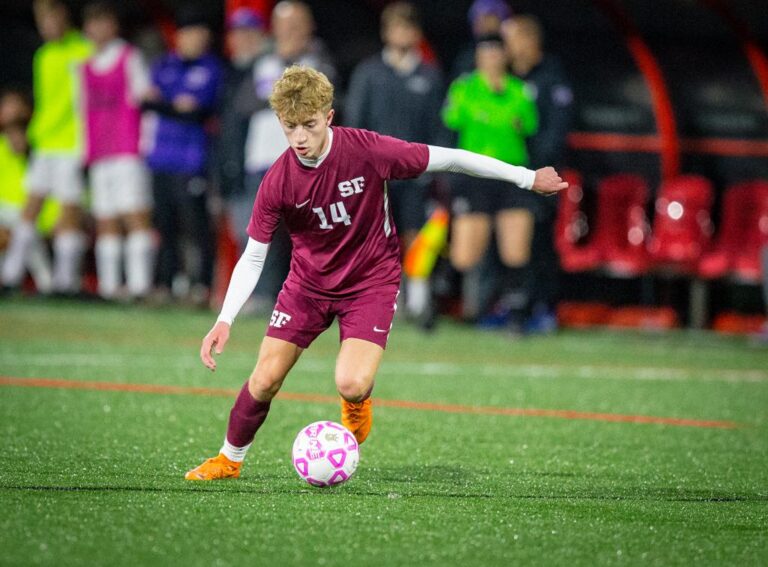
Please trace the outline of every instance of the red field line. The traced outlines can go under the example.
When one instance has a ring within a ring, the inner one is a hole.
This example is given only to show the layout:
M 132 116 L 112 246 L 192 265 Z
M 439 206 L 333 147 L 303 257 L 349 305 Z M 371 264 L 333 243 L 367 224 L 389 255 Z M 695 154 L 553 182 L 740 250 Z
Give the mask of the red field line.
M 374 398 L 374 404 L 383 407 L 464 414 L 542 417 L 565 419 L 645 424 L 654 424 L 689 427 L 731 429 L 741 427 L 741 424 L 731 421 L 709 420 L 579 411 L 525 408 L 510 408 L 487 406 L 472 406 Z M 42 378 L 23 378 L 0 376 L 0 386 L 8 386 L 126 392 L 161 394 L 215 396 L 235 397 L 239 390 L 235 389 L 123 383 Z M 303 402 L 338 404 L 338 397 L 328 395 L 280 392 L 278 399 Z

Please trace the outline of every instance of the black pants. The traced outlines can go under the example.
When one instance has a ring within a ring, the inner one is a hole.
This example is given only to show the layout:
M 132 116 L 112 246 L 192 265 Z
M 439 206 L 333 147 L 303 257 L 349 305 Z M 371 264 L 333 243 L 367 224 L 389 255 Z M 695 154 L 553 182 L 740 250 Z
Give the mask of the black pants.
M 527 283 L 529 291 L 529 302 L 532 307 L 541 306 L 551 309 L 555 308 L 559 293 L 559 258 L 555 248 L 554 239 L 554 233 L 557 210 L 557 199 L 536 195 L 540 202 L 540 214 L 536 219 L 531 249 L 530 276 Z
M 183 271 L 189 277 L 191 284 L 201 284 L 209 289 L 212 284 L 215 249 L 215 241 L 207 208 L 208 188 L 207 180 L 200 176 L 156 172 L 153 176 L 154 210 L 154 224 L 161 237 L 156 269 L 156 284 L 170 288 L 176 274 Z

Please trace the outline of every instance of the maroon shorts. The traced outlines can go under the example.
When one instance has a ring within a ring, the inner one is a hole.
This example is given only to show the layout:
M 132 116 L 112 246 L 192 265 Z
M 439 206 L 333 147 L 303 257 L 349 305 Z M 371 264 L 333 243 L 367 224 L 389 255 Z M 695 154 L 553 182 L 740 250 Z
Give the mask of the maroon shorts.
M 385 348 L 395 312 L 398 287 L 390 285 L 373 289 L 355 297 L 342 299 L 320 299 L 309 297 L 295 287 L 281 289 L 266 332 L 267 336 L 284 340 L 306 349 L 315 338 L 328 328 L 337 316 L 340 330 L 340 341 L 350 338 L 366 340 Z

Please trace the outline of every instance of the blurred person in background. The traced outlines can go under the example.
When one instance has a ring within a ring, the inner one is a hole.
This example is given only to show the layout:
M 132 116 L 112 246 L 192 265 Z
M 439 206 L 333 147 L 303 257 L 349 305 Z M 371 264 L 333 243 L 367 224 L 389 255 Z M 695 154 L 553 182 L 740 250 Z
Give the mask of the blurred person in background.
M 238 241 L 241 253 L 248 239 L 244 229 L 249 219 L 250 211 L 255 196 L 245 190 L 245 146 L 250 118 L 256 103 L 256 95 L 253 79 L 254 63 L 268 49 L 268 41 L 261 16 L 252 9 L 245 7 L 234 11 L 228 16 L 226 39 L 229 55 L 219 106 L 220 129 L 216 143 L 214 166 L 214 175 L 217 186 L 225 202 L 228 215 Z
M 0 264 L 9 244 L 13 227 L 18 223 L 27 200 L 27 193 L 24 186 L 24 176 L 26 171 L 29 147 L 26 131 L 32 114 L 32 98 L 22 89 L 10 88 L 0 93 Z M 37 291 L 41 293 L 50 293 L 52 288 L 52 275 L 49 255 L 46 244 L 41 238 L 35 238 L 25 258 L 24 273 L 28 270 L 32 277 Z M 45 202 L 36 224 L 38 235 L 42 237 L 50 236 L 57 221 L 60 211 L 56 202 L 49 198 Z
M 530 192 L 510 192 L 502 182 L 486 179 L 472 179 L 454 187 L 450 258 L 455 269 L 465 274 L 477 268 L 489 247 L 491 236 L 495 232 L 499 258 L 504 268 L 500 283 L 501 299 L 496 309 L 503 311 L 512 331 L 520 332 L 527 303 L 524 286 L 537 205 L 536 196 Z M 491 35 L 478 37 L 476 51 L 476 71 L 462 76 L 450 85 L 443 111 L 444 124 L 458 133 L 458 147 L 492 157 L 513 165 L 527 166 L 530 161 L 525 141 L 536 132 L 538 121 L 535 104 L 527 93 L 523 82 L 507 72 L 507 60 L 501 35 Z
M 52 287 L 54 292 L 70 295 L 79 293 L 81 261 L 86 247 L 86 238 L 81 228 L 83 186 L 81 137 L 82 127 L 80 120 L 78 67 L 91 53 L 91 44 L 72 26 L 67 6 L 59 0 L 35 0 L 33 7 L 36 24 L 45 44 L 35 53 L 33 71 L 35 108 L 28 131 L 32 152 L 25 180 L 28 197 L 19 221 L 14 227 L 2 269 L 2 286 L 13 288 L 19 287 L 25 273 L 25 263 L 30 250 L 36 248 L 37 232 L 35 224 L 47 195 L 51 195 L 61 203 L 61 214 L 53 241 L 54 261 Z
M 311 67 L 324 73 L 334 84 L 337 76 L 330 54 L 321 40 L 314 35 L 315 23 L 313 15 L 308 5 L 300 1 L 284 0 L 275 5 L 271 19 L 271 29 L 273 37 L 273 48 L 255 63 L 253 78 L 256 95 L 246 141 L 245 174 L 246 195 L 242 199 L 252 202 L 267 170 L 285 150 L 288 146 L 277 118 L 269 106 L 268 100 L 274 84 L 280 77 L 285 69 L 294 64 Z M 288 272 L 291 250 L 291 244 L 287 231 L 281 226 L 274 237 L 262 278 L 255 290 L 253 308 L 257 311 L 270 310 Z M 248 219 L 237 217 L 235 229 L 240 239 L 247 239 L 245 232 Z
M 514 73 L 525 82 L 536 103 L 539 117 L 538 132 L 528 140 L 531 163 L 551 163 L 559 170 L 563 169 L 567 148 L 567 135 L 571 128 L 573 108 L 573 91 L 560 60 L 555 56 L 544 52 L 544 38 L 540 22 L 533 16 L 521 15 L 508 19 L 503 25 L 503 35 Z M 538 211 L 534 231 L 528 289 L 532 316 L 526 324 L 526 331 L 536 333 L 551 332 L 557 328 L 555 310 L 557 298 L 559 261 L 554 245 L 554 227 L 558 200 L 535 195 L 538 202 Z
M 119 37 L 120 24 L 115 6 L 107 2 L 94 2 L 86 6 L 83 13 L 84 33 L 94 43 L 95 53 L 84 65 L 82 75 L 86 157 L 92 193 L 91 205 L 97 232 L 95 252 L 99 296 L 106 299 L 116 299 L 120 291 L 124 273 L 128 297 L 143 299 L 151 290 L 154 258 L 154 246 L 151 222 L 152 198 L 149 174 L 139 151 L 141 115 L 140 104 L 150 88 L 149 73 L 138 50 Z
M 512 16 L 512 12 L 508 4 L 503 0 L 475 0 L 470 7 L 467 15 L 471 30 L 473 39 L 468 45 L 464 46 L 454 60 L 450 78 L 454 79 L 465 73 L 471 73 L 475 67 L 475 41 L 478 37 L 501 33 L 502 23 Z
M 381 17 L 381 35 L 385 46 L 381 52 L 360 63 L 353 72 L 346 98 L 345 122 L 350 126 L 370 130 L 409 141 L 438 145 L 441 135 L 440 110 L 444 95 L 443 79 L 439 70 L 433 65 L 422 60 L 419 48 L 422 37 L 422 31 L 417 10 L 411 3 L 395 2 L 384 8 Z M 426 219 L 426 205 L 428 194 L 429 176 L 414 179 L 387 182 L 387 194 L 403 252 L 411 245 Z M 407 313 L 412 316 L 420 316 L 426 308 L 429 297 L 428 281 L 424 279 L 406 280 L 404 287 Z
M 206 15 L 194 9 L 182 8 L 177 15 L 176 49 L 166 55 L 153 66 L 151 73 L 152 86 L 142 106 L 151 112 L 145 116 L 143 127 L 146 158 L 153 175 L 154 223 L 161 237 L 156 269 L 156 301 L 167 301 L 172 294 L 196 305 L 206 305 L 209 299 L 215 252 L 208 207 L 209 137 L 206 126 L 216 108 L 222 74 L 221 62 L 209 52 L 211 33 Z

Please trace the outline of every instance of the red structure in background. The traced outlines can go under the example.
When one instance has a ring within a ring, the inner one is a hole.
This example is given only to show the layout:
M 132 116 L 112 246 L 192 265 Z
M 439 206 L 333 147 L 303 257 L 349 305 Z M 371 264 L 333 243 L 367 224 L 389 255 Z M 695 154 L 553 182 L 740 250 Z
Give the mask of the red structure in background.
M 672 178 L 680 173 L 680 141 L 678 136 L 674 112 L 669 92 L 659 64 L 654 55 L 625 11 L 616 0 L 593 0 L 596 4 L 614 23 L 623 35 L 628 49 L 640 71 L 645 79 L 651 95 L 653 108 L 660 140 L 661 176 L 663 180 Z

